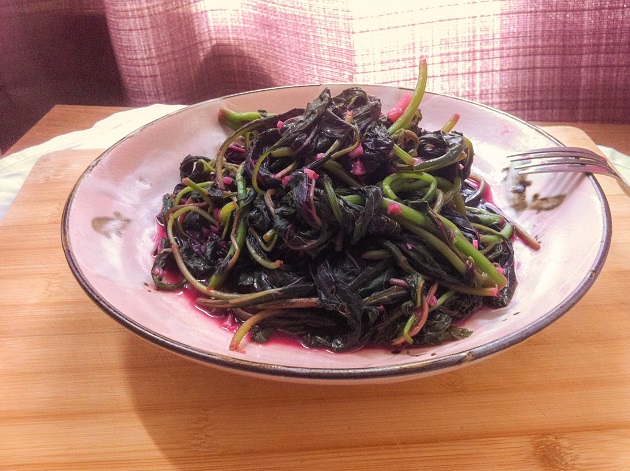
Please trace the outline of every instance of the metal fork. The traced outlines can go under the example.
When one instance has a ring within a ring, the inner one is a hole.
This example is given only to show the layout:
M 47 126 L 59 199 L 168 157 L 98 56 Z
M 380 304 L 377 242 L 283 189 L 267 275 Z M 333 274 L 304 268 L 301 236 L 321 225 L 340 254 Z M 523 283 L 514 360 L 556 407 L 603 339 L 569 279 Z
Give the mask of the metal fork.
M 560 146 L 536 149 L 514 154 L 507 156 L 510 161 L 514 163 L 514 169 L 520 174 L 546 173 L 557 172 L 580 172 L 601 174 L 615 178 L 626 193 L 630 194 L 630 178 L 628 174 L 624 175 L 606 158 L 584 148 Z

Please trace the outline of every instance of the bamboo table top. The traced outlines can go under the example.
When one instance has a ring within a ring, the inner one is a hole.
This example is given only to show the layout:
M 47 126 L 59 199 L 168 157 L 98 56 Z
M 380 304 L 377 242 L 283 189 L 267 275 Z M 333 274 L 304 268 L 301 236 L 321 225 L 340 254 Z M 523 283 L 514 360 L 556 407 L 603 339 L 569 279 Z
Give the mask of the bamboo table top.
M 76 150 L 48 154 L 39 160 L 0 226 L 0 447 L 0 470 L 105 470 L 330 469 L 375 470 L 410 469 L 451 470 L 621 470 L 630 467 L 630 302 L 626 291 L 630 285 L 630 201 L 612 179 L 599 178 L 611 208 L 613 224 L 612 243 L 605 268 L 590 291 L 565 316 L 532 338 L 484 361 L 451 372 L 402 383 L 344 386 L 295 384 L 247 377 L 214 369 L 167 352 L 125 330 L 94 305 L 73 278 L 61 249 L 59 222 L 65 201 L 76 179 L 100 151 Z M 93 107 L 58 107 L 13 147 L 14 151 L 90 124 L 116 110 Z M 593 147 L 593 139 L 630 154 L 630 125 L 555 126 L 545 122 L 546 129 L 567 145 Z

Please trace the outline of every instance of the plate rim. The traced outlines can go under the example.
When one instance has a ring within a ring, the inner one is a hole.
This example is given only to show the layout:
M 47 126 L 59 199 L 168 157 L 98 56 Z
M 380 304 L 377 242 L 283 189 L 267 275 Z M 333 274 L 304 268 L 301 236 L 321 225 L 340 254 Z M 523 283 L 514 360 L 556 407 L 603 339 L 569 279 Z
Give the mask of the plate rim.
M 586 175 L 593 186 L 603 212 L 602 238 L 593 264 L 575 289 L 558 305 L 535 321 L 508 335 L 488 342 L 465 351 L 434 359 L 424 359 L 414 362 L 396 365 L 352 368 L 322 368 L 269 364 L 200 350 L 169 338 L 140 324 L 115 307 L 93 287 L 81 269 L 73 253 L 69 235 L 70 214 L 75 196 L 94 168 L 122 143 L 141 132 L 147 127 L 178 113 L 213 102 L 225 100 L 235 97 L 277 90 L 326 86 L 371 87 L 412 91 L 409 87 L 381 84 L 333 82 L 316 83 L 272 87 L 231 94 L 206 100 L 181 108 L 149 122 L 128 134 L 113 144 L 88 165 L 76 181 L 64 205 L 61 220 L 61 244 L 66 259 L 72 273 L 83 290 L 100 309 L 128 330 L 148 341 L 177 354 L 213 367 L 272 379 L 342 383 L 352 383 L 377 380 L 409 379 L 477 361 L 509 348 L 531 337 L 556 321 L 570 310 L 590 289 L 598 277 L 606 261 L 612 237 L 612 221 L 610 209 L 606 196 L 596 178 L 591 174 Z M 488 105 L 452 95 L 427 91 L 425 95 L 433 95 L 464 102 L 496 113 L 526 126 L 560 146 L 565 145 L 543 129 L 511 114 Z

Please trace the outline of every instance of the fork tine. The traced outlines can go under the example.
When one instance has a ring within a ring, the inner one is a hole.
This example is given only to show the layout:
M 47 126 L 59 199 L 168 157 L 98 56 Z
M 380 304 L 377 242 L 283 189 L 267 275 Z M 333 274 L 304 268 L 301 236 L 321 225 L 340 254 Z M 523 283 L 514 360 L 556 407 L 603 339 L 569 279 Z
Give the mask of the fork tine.
M 512 161 L 528 160 L 542 158 L 549 158 L 555 155 L 570 155 L 574 157 L 587 157 L 598 161 L 605 162 L 604 158 L 587 149 L 572 147 L 566 147 L 558 146 L 558 147 L 534 149 L 533 150 L 516 153 L 506 156 Z
M 553 170 L 567 172 L 571 171 L 582 172 L 601 173 L 616 176 L 616 171 L 608 165 L 608 160 L 587 149 L 572 147 L 559 147 L 537 149 L 507 156 L 513 162 L 515 170 L 521 173 L 538 173 L 549 172 Z M 537 171 L 529 170 L 531 169 L 538 169 Z
M 598 155 L 593 152 L 587 149 L 578 147 L 573 147 L 558 146 L 554 147 L 551 147 L 535 149 L 525 151 L 512 154 L 507 157 L 516 156 L 522 156 L 534 154 L 539 153 L 570 153 L 574 154 L 577 153 L 585 155 Z
M 525 159 L 511 160 L 515 163 L 514 168 L 518 170 L 543 165 L 563 165 L 576 167 L 576 169 L 589 165 L 605 168 L 609 170 L 612 170 L 610 166 L 604 161 L 595 158 L 583 156 L 578 157 L 558 155 L 556 156 L 547 156 L 537 157 L 530 159 Z
M 520 174 L 549 173 L 587 173 L 607 175 L 617 179 L 624 192 L 630 195 L 630 181 L 620 172 L 604 157 L 592 151 L 583 148 L 559 146 L 555 147 L 535 149 L 506 156 L 512 163 L 515 170 Z
M 578 155 L 561 152 L 541 152 L 536 155 L 529 157 L 522 156 L 510 159 L 514 164 L 514 169 L 520 174 L 547 173 L 567 173 L 572 172 L 593 173 L 606 175 L 617 177 L 615 170 L 610 167 L 606 161 L 591 155 Z
M 583 173 L 594 173 L 612 176 L 616 176 L 611 170 L 603 167 L 579 164 L 575 165 L 542 164 L 538 164 L 533 166 L 515 167 L 515 169 L 520 174 L 547 173 L 574 173 L 578 172 Z

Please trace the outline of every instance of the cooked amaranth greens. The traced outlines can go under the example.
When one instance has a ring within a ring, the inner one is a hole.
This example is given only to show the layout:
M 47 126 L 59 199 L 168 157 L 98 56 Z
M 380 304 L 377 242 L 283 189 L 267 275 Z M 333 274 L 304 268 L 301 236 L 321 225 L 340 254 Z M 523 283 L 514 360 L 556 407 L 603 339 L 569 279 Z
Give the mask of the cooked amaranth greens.
M 395 351 L 414 346 L 434 344 L 466 337 L 472 333 L 458 324 L 481 306 L 500 307 L 508 304 L 517 285 L 511 239 L 515 227 L 486 199 L 482 178 L 470 173 L 475 151 L 468 138 L 454 130 L 458 115 L 438 130 L 422 129 L 419 107 L 426 83 L 426 62 L 422 61 L 416 89 L 392 110 L 384 114 L 379 99 L 354 86 L 333 97 L 327 88 L 303 109 L 295 109 L 276 115 L 261 111 L 241 113 L 221 108 L 218 121 L 234 130 L 214 156 L 186 156 L 180 164 L 180 179 L 172 193 L 165 195 L 158 219 L 166 231 L 157 249 L 152 274 L 158 289 L 193 289 L 199 305 L 233 317 L 239 324 L 229 348 L 235 350 L 248 332 L 254 342 L 264 342 L 277 332 L 290 335 L 306 346 L 346 351 L 366 346 L 385 346 Z

